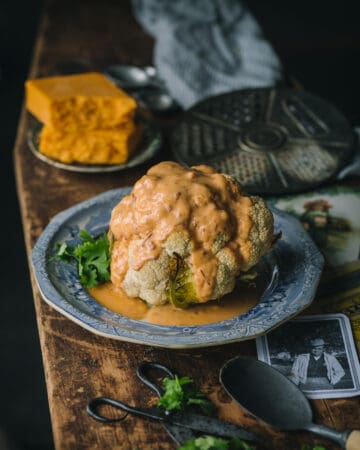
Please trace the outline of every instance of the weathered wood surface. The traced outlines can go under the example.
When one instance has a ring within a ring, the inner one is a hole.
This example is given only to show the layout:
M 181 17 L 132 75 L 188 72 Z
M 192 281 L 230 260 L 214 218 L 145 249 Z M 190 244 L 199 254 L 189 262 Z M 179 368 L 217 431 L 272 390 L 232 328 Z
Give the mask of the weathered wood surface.
M 158 361 L 172 367 L 178 374 L 193 377 L 199 387 L 206 392 L 219 408 L 219 417 L 242 425 L 265 435 L 267 443 L 257 448 L 301 448 L 302 443 L 326 443 L 328 449 L 338 448 L 332 444 L 305 432 L 289 433 L 276 432 L 254 420 L 229 399 L 218 382 L 219 369 L 226 360 L 239 354 L 255 355 L 255 345 L 253 341 L 212 348 L 188 351 L 161 349 L 102 338 L 83 329 L 61 315 L 43 301 L 32 276 L 33 291 L 45 371 L 55 445 L 58 450 L 103 449 L 175 449 L 174 445 L 160 424 L 129 416 L 125 421 L 110 426 L 93 421 L 86 413 L 85 406 L 92 397 L 102 395 L 118 398 L 133 405 L 147 406 L 154 397 L 135 377 L 136 366 L 144 361 Z M 128 2 L 117 0 L 77 0 L 48 1 L 39 31 L 29 78 L 65 73 L 75 70 L 100 70 L 112 63 L 146 64 L 151 62 L 153 42 L 133 19 Z M 38 160 L 29 151 L 26 141 L 31 117 L 24 110 L 20 120 L 14 158 L 18 192 L 28 255 L 41 232 L 55 214 L 79 202 L 112 188 L 130 185 L 145 172 L 150 164 L 124 172 L 91 175 L 66 172 L 53 168 Z M 360 408 L 359 399 L 312 401 L 317 422 L 340 429 L 356 427 L 360 429 Z M 171 155 L 165 145 L 157 159 L 170 159 Z

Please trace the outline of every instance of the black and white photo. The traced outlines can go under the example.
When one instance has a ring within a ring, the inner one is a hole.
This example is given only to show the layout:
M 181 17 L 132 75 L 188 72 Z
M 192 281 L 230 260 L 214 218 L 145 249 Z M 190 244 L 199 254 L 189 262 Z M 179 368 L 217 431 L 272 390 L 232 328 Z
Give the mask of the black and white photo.
M 351 326 L 348 318 L 342 314 L 326 314 L 328 315 L 303 316 L 290 321 L 264 336 L 257 338 L 256 342 L 259 359 L 267 363 L 281 372 L 297 385 L 310 398 L 333 398 L 354 396 L 360 394 L 360 367 L 352 336 Z

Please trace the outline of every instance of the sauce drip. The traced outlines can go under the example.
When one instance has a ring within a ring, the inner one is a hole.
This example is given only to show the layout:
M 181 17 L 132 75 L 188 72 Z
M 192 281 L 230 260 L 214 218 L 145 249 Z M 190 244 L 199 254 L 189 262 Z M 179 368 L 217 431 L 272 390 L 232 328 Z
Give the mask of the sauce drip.
M 139 320 L 159 325 L 176 326 L 188 326 L 203 325 L 226 320 L 244 313 L 254 307 L 259 300 L 261 293 L 259 288 L 249 286 L 238 285 L 232 293 L 224 297 L 219 301 L 212 301 L 205 303 L 192 306 L 186 309 L 178 309 L 169 304 L 158 306 L 149 307 L 145 302 L 138 298 L 131 298 L 121 289 L 109 282 L 88 290 L 91 296 L 97 300 L 103 306 L 121 315 L 135 320 Z
M 129 265 L 128 252 L 130 243 L 135 244 L 131 262 L 132 269 L 139 270 L 149 260 L 157 259 L 163 250 L 163 245 L 172 232 L 184 232 L 189 236 L 192 246 L 189 262 L 193 273 L 196 292 L 200 302 L 205 302 L 210 299 L 213 292 L 218 264 L 216 253 L 216 241 L 221 235 L 225 240 L 225 248 L 235 259 L 241 270 L 245 267 L 250 255 L 250 249 L 248 239 L 252 224 L 250 214 L 252 203 L 250 198 L 242 194 L 239 185 L 232 179 L 216 172 L 213 168 L 202 165 L 187 169 L 174 162 L 162 162 L 149 170 L 135 185 L 131 194 L 127 196 L 113 209 L 110 225 L 110 231 L 114 237 L 111 264 L 111 278 L 113 283 L 120 287 Z

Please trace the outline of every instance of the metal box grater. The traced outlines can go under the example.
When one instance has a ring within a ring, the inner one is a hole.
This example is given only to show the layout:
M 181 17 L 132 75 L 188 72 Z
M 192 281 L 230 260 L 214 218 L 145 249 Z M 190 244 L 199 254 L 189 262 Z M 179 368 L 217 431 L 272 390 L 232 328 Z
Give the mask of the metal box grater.
M 199 103 L 185 113 L 173 130 L 170 138 L 172 149 L 177 160 L 186 165 L 208 164 L 237 178 L 248 193 L 269 194 L 293 193 L 309 189 L 333 177 L 349 160 L 353 152 L 355 136 L 350 125 L 344 116 L 333 106 L 319 97 L 304 91 L 286 88 L 258 89 L 241 90 L 209 98 Z

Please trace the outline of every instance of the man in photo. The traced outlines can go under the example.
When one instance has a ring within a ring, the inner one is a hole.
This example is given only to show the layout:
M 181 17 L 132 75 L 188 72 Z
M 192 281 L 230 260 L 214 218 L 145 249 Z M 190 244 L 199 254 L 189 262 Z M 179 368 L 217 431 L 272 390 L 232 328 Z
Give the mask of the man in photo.
M 325 341 L 321 338 L 315 338 L 310 341 L 310 346 L 309 353 L 301 354 L 296 357 L 291 370 L 289 378 L 303 390 L 324 390 L 333 389 L 338 382 L 344 377 L 345 372 L 336 357 L 324 351 L 325 345 Z

